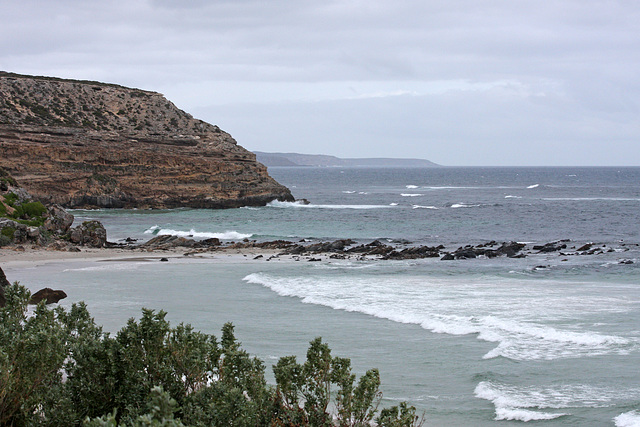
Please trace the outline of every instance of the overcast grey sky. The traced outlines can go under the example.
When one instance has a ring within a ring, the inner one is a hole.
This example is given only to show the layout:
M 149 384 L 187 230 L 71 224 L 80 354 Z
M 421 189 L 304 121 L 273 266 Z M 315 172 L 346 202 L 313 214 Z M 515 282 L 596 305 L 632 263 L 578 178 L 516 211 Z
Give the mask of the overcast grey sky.
M 344 157 L 417 157 L 448 165 L 640 165 L 640 0 L 295 0 L 84 0 L 3 0 L 0 16 L 0 69 L 12 72 L 104 81 L 161 92 L 180 108 L 231 133 L 243 147 L 253 150 L 328 154 Z

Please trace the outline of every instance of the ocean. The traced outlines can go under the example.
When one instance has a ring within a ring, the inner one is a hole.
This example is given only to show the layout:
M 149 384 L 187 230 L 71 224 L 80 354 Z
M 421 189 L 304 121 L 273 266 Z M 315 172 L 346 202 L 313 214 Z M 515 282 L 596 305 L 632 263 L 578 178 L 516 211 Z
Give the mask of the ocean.
M 167 263 L 145 261 L 52 263 L 5 271 L 12 280 L 19 280 L 33 290 L 46 286 L 63 289 L 70 295 L 60 303 L 65 306 L 82 299 L 105 330 L 116 332 L 143 307 L 165 310 L 173 324 L 184 321 L 205 332 L 218 335 L 223 323 L 231 321 L 244 348 L 269 364 L 288 354 L 303 359 L 309 341 L 320 335 L 338 356 L 350 357 L 357 375 L 377 366 L 382 376 L 383 407 L 406 401 L 425 413 L 426 426 L 508 426 L 530 421 L 546 426 L 640 426 L 640 168 L 443 168 L 421 169 L 346 168 L 282 168 L 269 168 L 270 174 L 308 204 L 275 202 L 265 207 L 228 210 L 73 210 L 76 220 L 98 219 L 106 226 L 110 242 L 133 238 L 143 241 L 161 233 L 231 241 L 254 240 L 326 241 L 350 238 L 361 244 L 377 240 L 394 245 L 443 245 L 449 250 L 488 242 L 519 241 L 531 246 L 564 240 L 565 250 L 543 253 L 530 250 L 527 258 L 483 258 L 442 261 L 438 258 L 409 260 L 325 259 L 320 262 L 240 259 L 217 254 L 218 262 L 202 259 L 172 259 Z M 577 250 L 589 242 L 598 251 L 590 255 Z

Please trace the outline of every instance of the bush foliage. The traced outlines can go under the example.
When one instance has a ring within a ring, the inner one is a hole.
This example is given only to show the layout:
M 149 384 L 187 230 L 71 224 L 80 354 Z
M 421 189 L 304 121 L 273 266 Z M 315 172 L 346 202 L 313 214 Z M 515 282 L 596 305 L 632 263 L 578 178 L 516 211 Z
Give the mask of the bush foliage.
M 235 337 L 233 324 L 223 325 L 220 341 L 214 336 L 195 331 L 190 325 L 181 324 L 171 328 L 164 311 L 143 310 L 139 321 L 132 319 L 113 337 L 95 324 L 84 303 L 74 304 L 68 311 L 59 306 L 52 310 L 40 303 L 31 315 L 27 315 L 28 291 L 17 283 L 5 289 L 7 304 L 0 311 L 0 425 L 17 426 L 36 425 L 141 426 L 369 426 L 375 421 L 379 426 L 394 427 L 413 426 L 422 424 L 414 408 L 406 405 L 384 409 L 376 416 L 381 397 L 379 372 L 372 368 L 357 381 L 347 358 L 332 357 L 330 347 L 319 338 L 311 342 L 304 363 L 298 363 L 295 356 L 282 357 L 274 368 L 276 385 L 266 384 L 264 363 L 243 350 Z

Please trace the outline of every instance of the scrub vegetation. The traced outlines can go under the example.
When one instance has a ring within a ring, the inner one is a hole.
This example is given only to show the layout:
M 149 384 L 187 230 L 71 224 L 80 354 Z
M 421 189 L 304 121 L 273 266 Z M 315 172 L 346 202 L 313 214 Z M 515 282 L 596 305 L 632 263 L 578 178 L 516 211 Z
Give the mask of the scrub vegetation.
M 51 309 L 41 304 L 28 313 L 29 290 L 16 283 L 4 288 L 7 302 L 0 310 L 0 426 L 54 425 L 123 426 L 365 426 L 375 425 L 393 427 L 422 425 L 422 419 L 416 415 L 416 408 L 403 404 L 378 411 L 381 398 L 379 372 L 375 369 L 369 370 L 356 381 L 348 358 L 332 357 L 330 347 L 318 337 L 311 342 L 304 363 L 299 363 L 294 356 L 284 357 L 273 367 L 276 385 L 266 383 L 264 363 L 242 349 L 234 334 L 234 327 L 229 322 L 223 326 L 220 339 L 194 330 L 190 325 L 181 324 L 171 328 L 165 312 L 143 309 L 140 320 L 131 319 L 114 337 L 104 332 L 95 323 L 84 303 L 74 304 L 67 310 L 61 307 Z

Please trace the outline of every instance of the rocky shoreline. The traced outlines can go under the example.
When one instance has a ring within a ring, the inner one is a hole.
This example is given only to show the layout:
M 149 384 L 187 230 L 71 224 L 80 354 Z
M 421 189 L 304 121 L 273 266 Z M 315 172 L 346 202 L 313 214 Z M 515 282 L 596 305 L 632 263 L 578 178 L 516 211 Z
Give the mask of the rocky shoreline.
M 361 245 L 350 239 L 342 239 L 326 242 L 295 242 L 283 240 L 261 242 L 245 240 L 241 242 L 222 243 L 217 239 L 198 240 L 170 235 L 161 235 L 139 245 L 130 243 L 112 244 L 112 247 L 122 247 L 150 252 L 171 250 L 177 248 L 184 248 L 184 256 L 238 250 L 270 251 L 272 257 L 286 256 L 315 262 L 319 256 L 330 259 L 383 260 L 406 260 L 430 258 L 438 258 L 443 261 L 504 257 L 517 259 L 539 254 L 556 254 L 560 257 L 597 255 L 607 253 L 630 251 L 630 246 L 639 246 L 636 244 L 627 244 L 622 242 L 615 247 L 591 242 L 577 243 L 568 239 L 540 244 L 528 244 L 516 242 L 502 242 L 492 241 L 475 245 L 466 245 L 451 250 L 442 245 L 434 246 L 415 245 L 405 242 L 399 244 L 383 243 L 378 239 Z M 622 260 L 621 263 L 632 264 L 633 260 Z

